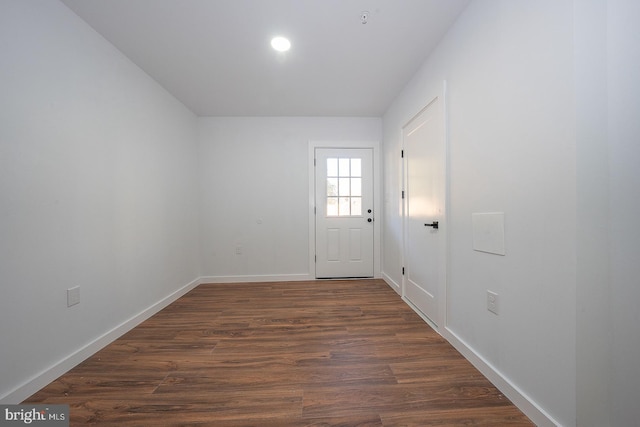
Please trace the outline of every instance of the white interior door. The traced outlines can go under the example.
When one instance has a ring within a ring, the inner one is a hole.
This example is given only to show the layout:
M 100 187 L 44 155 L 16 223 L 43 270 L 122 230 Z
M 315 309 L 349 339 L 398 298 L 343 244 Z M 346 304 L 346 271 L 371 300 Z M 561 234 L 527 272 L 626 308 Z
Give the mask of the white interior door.
M 315 148 L 316 268 L 316 278 L 373 277 L 374 262 L 373 191 L 373 156 L 372 149 L 362 148 Z
M 405 298 L 437 326 L 439 322 L 439 299 L 444 288 L 446 243 L 443 222 L 445 210 L 445 166 L 444 125 L 440 99 L 438 96 L 403 128 L 403 137 L 405 168 L 404 254 L 405 271 L 403 282 L 403 293 Z

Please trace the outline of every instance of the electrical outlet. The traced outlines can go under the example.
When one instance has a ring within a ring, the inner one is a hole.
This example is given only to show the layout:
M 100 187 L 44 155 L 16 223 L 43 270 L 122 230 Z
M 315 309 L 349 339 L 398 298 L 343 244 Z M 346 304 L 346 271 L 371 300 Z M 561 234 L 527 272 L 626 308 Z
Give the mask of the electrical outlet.
M 79 286 L 78 286 L 71 288 L 67 289 L 67 306 L 70 307 L 74 305 L 79 304 L 80 300 L 80 290 Z
M 487 310 L 497 315 L 499 314 L 499 305 L 498 294 L 494 292 L 487 290 Z

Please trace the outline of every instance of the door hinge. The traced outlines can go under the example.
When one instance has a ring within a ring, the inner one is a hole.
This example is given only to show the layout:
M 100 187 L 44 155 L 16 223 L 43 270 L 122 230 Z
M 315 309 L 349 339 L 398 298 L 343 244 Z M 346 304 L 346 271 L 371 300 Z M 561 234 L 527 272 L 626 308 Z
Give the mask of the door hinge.
M 316 215 L 316 208 L 314 205 L 314 215 Z
M 317 262 L 317 255 L 314 255 L 314 262 Z
M 404 199 L 405 197 L 405 192 L 403 189 L 401 193 L 401 198 Z
M 402 267 L 402 275 L 405 275 L 405 267 Z
M 316 165 L 316 158 L 314 158 L 314 168 Z
M 404 158 L 404 150 L 401 150 L 401 158 Z

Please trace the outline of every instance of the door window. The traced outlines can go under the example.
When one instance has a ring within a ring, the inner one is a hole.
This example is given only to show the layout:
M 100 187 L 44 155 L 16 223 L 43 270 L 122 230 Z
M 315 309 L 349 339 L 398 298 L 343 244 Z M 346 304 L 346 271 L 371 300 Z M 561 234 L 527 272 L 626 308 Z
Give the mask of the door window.
M 362 167 L 360 158 L 348 158 L 332 157 L 326 159 L 327 172 L 326 185 L 326 215 L 330 217 L 341 216 L 339 217 L 362 216 Z

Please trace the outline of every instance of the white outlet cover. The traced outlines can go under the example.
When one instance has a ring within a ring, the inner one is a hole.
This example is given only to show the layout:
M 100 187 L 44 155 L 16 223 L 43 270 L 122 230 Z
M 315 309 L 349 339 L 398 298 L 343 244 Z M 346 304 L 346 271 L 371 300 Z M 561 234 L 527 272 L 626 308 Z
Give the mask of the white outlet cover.
M 490 291 L 487 291 L 487 310 L 497 315 L 499 314 L 499 305 L 498 294 L 494 292 Z
M 473 250 L 505 256 L 505 221 L 503 212 L 496 212 L 494 213 L 472 213 L 473 246 Z

